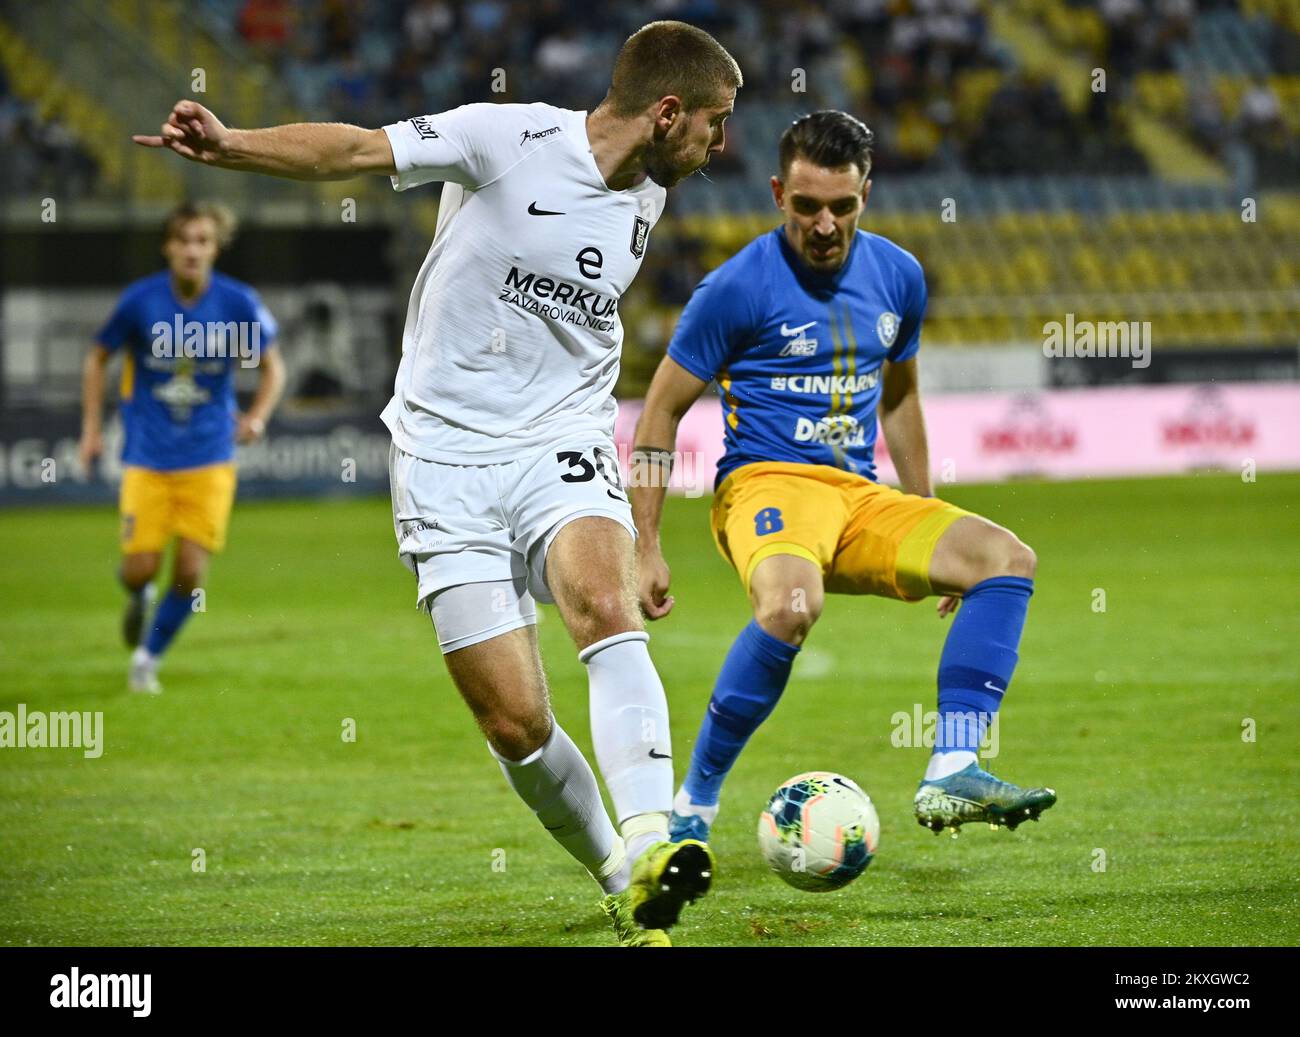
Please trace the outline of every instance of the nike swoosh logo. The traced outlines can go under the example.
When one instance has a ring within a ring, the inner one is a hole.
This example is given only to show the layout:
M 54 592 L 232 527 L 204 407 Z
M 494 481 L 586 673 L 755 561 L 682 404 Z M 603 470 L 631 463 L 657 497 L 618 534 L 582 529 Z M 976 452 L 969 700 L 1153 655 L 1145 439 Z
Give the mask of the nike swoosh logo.
M 816 320 L 794 328 L 791 328 L 783 322 L 780 330 L 782 335 L 789 336 L 797 335 L 819 323 Z
M 671 759 L 670 754 L 659 754 L 652 748 L 649 752 L 649 757 L 656 759 Z
M 999 688 L 995 686 L 987 680 L 984 684 L 985 688 L 994 692 L 1001 693 L 1005 692 L 1005 688 Z
M 554 211 L 541 210 L 536 207 L 536 203 L 535 201 L 529 204 L 528 211 L 529 214 L 537 216 L 558 215 L 563 215 L 566 213 Z

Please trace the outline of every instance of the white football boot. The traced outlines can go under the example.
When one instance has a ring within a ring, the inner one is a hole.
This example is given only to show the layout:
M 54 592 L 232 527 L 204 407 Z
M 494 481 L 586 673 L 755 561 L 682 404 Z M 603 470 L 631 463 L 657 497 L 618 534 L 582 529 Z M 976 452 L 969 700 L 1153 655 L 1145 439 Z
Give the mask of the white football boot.
M 142 645 L 135 648 L 131 657 L 129 676 L 129 687 L 132 692 L 158 695 L 163 690 L 157 676 L 159 659 L 154 656 Z

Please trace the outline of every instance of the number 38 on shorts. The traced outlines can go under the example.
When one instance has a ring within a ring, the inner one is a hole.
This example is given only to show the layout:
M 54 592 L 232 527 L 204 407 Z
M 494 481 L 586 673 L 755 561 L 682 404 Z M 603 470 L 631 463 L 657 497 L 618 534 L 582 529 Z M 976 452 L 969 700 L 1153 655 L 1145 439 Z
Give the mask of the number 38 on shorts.
M 503 580 L 526 581 L 527 591 L 542 603 L 554 600 L 545 582 L 545 553 L 560 528 L 576 518 L 602 515 L 622 524 L 634 538 L 636 534 L 612 439 L 596 434 L 588 434 L 505 463 L 478 465 L 448 464 L 415 457 L 394 446 L 390 454 L 390 479 L 399 556 L 418 579 L 417 602 L 453 585 Z
M 612 499 L 627 502 L 617 461 L 613 454 L 598 445 L 590 449 L 591 460 L 580 450 L 561 450 L 556 453 L 556 461 L 567 467 L 560 476 L 561 481 L 569 483 L 582 483 L 592 481 L 596 476 L 597 470 L 608 487 L 607 494 Z

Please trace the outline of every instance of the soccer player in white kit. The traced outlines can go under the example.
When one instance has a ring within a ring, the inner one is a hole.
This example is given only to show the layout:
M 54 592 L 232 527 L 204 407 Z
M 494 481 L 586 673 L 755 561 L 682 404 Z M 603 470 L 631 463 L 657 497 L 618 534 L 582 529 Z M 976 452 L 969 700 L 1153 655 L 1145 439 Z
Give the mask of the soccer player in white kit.
M 448 668 L 510 784 L 559 843 L 588 870 L 606 893 L 601 903 L 623 945 L 665 946 L 682 907 L 708 890 L 715 863 L 703 841 L 668 842 L 673 783 L 667 702 L 651 659 L 638 602 L 633 546 L 636 533 L 612 438 L 622 333 L 617 304 L 637 272 L 669 187 L 701 168 L 724 147 L 724 128 L 743 78 L 735 60 L 710 34 L 682 22 L 660 21 L 637 30 L 618 52 L 607 97 L 590 113 L 535 104 L 474 104 L 372 130 L 340 124 L 298 124 L 255 130 L 231 130 L 195 101 L 178 101 L 159 135 L 132 139 L 213 166 L 307 180 L 346 179 L 364 173 L 389 175 L 396 190 L 445 181 L 434 240 L 411 292 L 394 395 L 382 415 L 393 436 L 390 475 L 399 556 L 417 578 L 417 602 L 430 612 Z M 589 673 L 592 742 L 621 830 L 606 815 L 592 768 L 552 715 L 535 634 L 535 601 L 555 602 Z

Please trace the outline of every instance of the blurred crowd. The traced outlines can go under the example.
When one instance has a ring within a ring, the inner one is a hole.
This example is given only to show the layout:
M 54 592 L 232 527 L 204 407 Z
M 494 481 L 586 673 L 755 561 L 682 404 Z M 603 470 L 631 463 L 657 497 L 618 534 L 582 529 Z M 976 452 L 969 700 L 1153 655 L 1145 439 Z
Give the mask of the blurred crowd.
M 986 174 L 1039 174 L 1077 171 L 1081 164 L 1119 174 L 1147 171 L 1104 94 L 1093 94 L 1084 112 L 1071 112 L 1051 78 L 1024 74 L 989 33 L 989 0 L 756 0 L 748 5 L 709 0 L 653 0 L 645 5 L 581 5 L 570 0 L 403 0 L 378 5 L 358 0 L 209 0 L 227 9 L 245 41 L 275 67 L 305 105 L 360 124 L 379 125 L 417 113 L 476 100 L 547 100 L 566 107 L 589 108 L 602 97 L 613 56 L 630 31 L 652 18 L 678 18 L 707 28 L 739 57 L 747 78 L 743 104 L 796 102 L 804 109 L 833 105 L 855 111 L 877 132 L 877 168 L 894 172 L 961 170 Z M 1173 70 L 1179 50 L 1190 46 L 1197 15 L 1238 9 L 1238 0 L 1061 0 L 1068 6 L 1095 8 L 1105 27 L 1102 44 L 1090 57 L 1107 71 L 1122 92 L 1137 72 Z M 1252 91 L 1238 116 L 1227 118 L 1207 80 L 1196 80 L 1187 106 L 1190 132 L 1217 158 L 1236 142 L 1254 150 L 1264 165 L 1288 152 L 1278 99 L 1263 82 Z M 983 69 L 1000 76 L 1000 83 L 974 119 L 963 119 L 954 102 L 954 82 L 961 73 Z M 1300 46 L 1295 34 L 1279 28 L 1271 37 L 1274 64 L 1287 72 Z M 743 171 L 748 146 L 742 132 L 714 171 Z
M 53 194 L 63 197 L 82 196 L 91 192 L 97 179 L 98 171 L 96 161 L 84 150 L 56 113 L 52 113 L 43 118 L 34 107 L 11 92 L 8 79 L 0 66 L 0 152 L 5 156 L 0 165 L 0 196 L 7 197 Z
M 981 169 L 1018 161 L 1021 173 L 1034 156 L 993 160 L 998 127 L 976 127 L 966 140 L 954 134 L 950 85 L 955 74 L 968 69 L 999 67 L 1000 58 L 990 43 L 984 0 L 759 0 L 749 5 L 700 0 L 653 0 L 647 5 L 582 5 L 562 0 L 415 0 L 377 5 L 351 0 L 243 0 L 238 16 L 240 32 L 309 106 L 319 106 L 346 120 L 374 126 L 436 107 L 445 108 L 476 100 L 547 100 L 566 107 L 590 108 L 601 99 L 618 45 L 641 24 L 655 18 L 679 18 L 711 31 L 738 57 L 746 74 L 743 105 L 796 103 L 804 109 L 835 105 L 857 111 L 877 132 L 879 167 L 904 171 L 929 166 L 950 167 L 970 152 Z M 1016 114 L 1022 133 L 1068 134 L 1071 128 L 1049 84 L 1014 84 L 1009 85 L 998 111 Z M 721 174 L 744 166 L 745 141 L 742 137 L 714 169 Z
M 1244 166 L 1250 171 L 1243 178 L 1239 173 L 1237 179 L 1265 188 L 1295 189 L 1300 179 L 1300 140 L 1287 127 L 1281 101 L 1264 77 L 1257 77 L 1244 92 L 1235 119 L 1226 116 L 1221 100 L 1205 81 L 1197 81 L 1189 94 L 1187 120 L 1188 128 L 1195 142 L 1209 155 L 1226 163 L 1231 169 L 1239 170 Z
M 731 124 L 727 152 L 710 166 L 712 174 L 759 187 L 770 166 L 773 137 L 795 112 L 837 106 L 858 114 L 876 131 L 876 169 L 891 173 L 964 173 L 1019 177 L 1093 170 L 1116 176 L 1150 172 L 1125 123 L 1124 106 L 1140 73 L 1168 73 L 1182 84 L 1176 119 L 1187 138 L 1230 169 L 1234 182 L 1283 186 L 1294 179 L 1298 136 L 1287 124 L 1284 101 L 1260 72 L 1229 111 L 1213 76 L 1194 71 L 1218 36 L 1219 15 L 1241 30 L 1259 6 L 1247 0 L 1045 0 L 1035 5 L 1002 0 L 653 0 L 640 5 L 579 3 L 569 0 L 202 0 L 205 24 L 239 39 L 265 62 L 308 116 L 375 126 L 472 101 L 546 100 L 566 107 L 591 108 L 602 98 L 617 47 L 641 24 L 657 18 L 678 18 L 710 30 L 738 57 L 746 76 L 740 111 Z M 1090 93 L 1084 106 L 1067 104 L 1050 70 L 1026 71 L 1011 48 L 990 29 L 1000 2 L 1046 20 L 1049 12 L 1086 12 L 1099 29 L 1088 48 L 1074 45 L 1073 55 L 1108 71 L 1108 92 Z M 51 181 L 73 189 L 95 178 L 95 168 L 53 113 L 39 118 L 0 86 L 0 141 L 9 157 L 4 183 L 21 188 Z M 1253 22 L 1266 72 L 1300 74 L 1300 37 L 1282 20 Z M 751 204 L 761 191 L 724 193 L 728 206 Z

